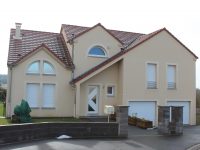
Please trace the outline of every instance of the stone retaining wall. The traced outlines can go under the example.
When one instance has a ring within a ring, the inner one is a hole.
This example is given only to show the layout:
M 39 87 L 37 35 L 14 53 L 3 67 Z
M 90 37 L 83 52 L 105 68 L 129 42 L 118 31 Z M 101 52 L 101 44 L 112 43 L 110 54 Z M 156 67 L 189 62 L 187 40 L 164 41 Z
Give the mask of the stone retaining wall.
M 0 145 L 2 145 L 12 143 L 13 143 L 36 140 L 42 139 L 55 138 L 61 135 L 67 135 L 72 137 L 73 138 L 97 138 L 102 137 L 106 138 L 111 137 L 118 137 L 118 123 L 114 123 L 96 122 L 88 122 L 84 123 L 82 122 L 80 123 L 47 123 L 27 124 L 12 125 L 4 126 L 0 126 Z

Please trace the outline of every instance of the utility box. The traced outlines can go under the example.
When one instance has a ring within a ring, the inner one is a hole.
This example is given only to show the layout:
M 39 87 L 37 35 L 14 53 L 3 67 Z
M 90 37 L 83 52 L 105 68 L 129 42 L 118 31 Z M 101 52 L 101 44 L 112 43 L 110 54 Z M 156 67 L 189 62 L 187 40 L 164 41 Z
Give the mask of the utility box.
M 104 113 L 108 115 L 113 114 L 114 114 L 115 110 L 114 112 L 114 106 L 109 105 L 105 105 L 104 109 Z
M 183 106 L 159 106 L 158 109 L 158 132 L 161 134 L 175 135 L 179 135 L 183 133 Z
M 108 122 L 110 122 L 110 115 L 115 113 L 114 106 L 109 105 L 105 105 L 104 109 L 104 113 L 108 115 Z

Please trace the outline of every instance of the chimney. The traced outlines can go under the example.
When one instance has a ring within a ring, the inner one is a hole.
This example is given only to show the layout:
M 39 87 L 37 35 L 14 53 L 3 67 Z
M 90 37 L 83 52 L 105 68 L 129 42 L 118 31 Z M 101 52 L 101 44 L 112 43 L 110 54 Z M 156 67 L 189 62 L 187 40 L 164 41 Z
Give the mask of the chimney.
M 22 39 L 21 32 L 21 25 L 23 24 L 19 23 L 15 23 L 16 27 L 15 34 L 13 37 L 14 39 L 18 39 L 21 40 Z

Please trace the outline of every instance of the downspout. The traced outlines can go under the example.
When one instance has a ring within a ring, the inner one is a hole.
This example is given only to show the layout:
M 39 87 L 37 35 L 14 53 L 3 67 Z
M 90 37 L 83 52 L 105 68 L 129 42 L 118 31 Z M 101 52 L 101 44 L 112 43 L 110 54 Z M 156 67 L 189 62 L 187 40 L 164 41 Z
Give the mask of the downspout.
M 72 46 L 72 64 L 74 65 L 72 69 L 71 81 L 72 80 L 74 79 L 74 72 L 75 68 L 74 61 L 74 34 L 72 34 L 72 40 L 71 38 L 70 43 Z M 74 117 L 76 118 L 77 117 L 76 110 L 76 85 L 72 85 L 74 89 Z
M 71 42 L 72 48 L 72 62 L 73 64 L 74 65 L 74 34 L 72 34 L 72 38 L 70 44 Z M 73 66 L 72 73 L 72 81 L 74 78 L 74 74 L 75 66 L 74 66 Z
M 8 101 L 10 109 L 9 110 L 9 115 L 7 115 L 11 117 L 12 112 L 11 109 L 12 111 L 11 106 L 11 94 L 12 86 L 11 88 L 12 84 L 12 66 L 9 67 L 10 71 L 9 82 L 9 91 L 8 95 L 9 93 L 8 97 Z

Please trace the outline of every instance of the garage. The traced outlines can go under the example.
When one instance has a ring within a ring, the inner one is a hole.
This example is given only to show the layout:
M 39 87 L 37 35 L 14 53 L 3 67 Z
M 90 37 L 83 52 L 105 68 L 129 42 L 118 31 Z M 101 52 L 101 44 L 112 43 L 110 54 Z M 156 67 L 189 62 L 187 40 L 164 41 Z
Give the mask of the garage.
M 153 125 L 155 125 L 156 113 L 156 102 L 154 101 L 129 101 L 129 110 L 128 112 L 129 116 L 136 116 L 140 118 L 143 118 L 147 120 L 153 121 Z
M 188 101 L 168 101 L 167 104 L 169 106 L 183 106 L 183 124 L 189 124 L 189 119 L 190 121 L 189 117 L 190 119 L 189 115 L 190 117 L 189 113 L 190 115 L 190 102 Z

